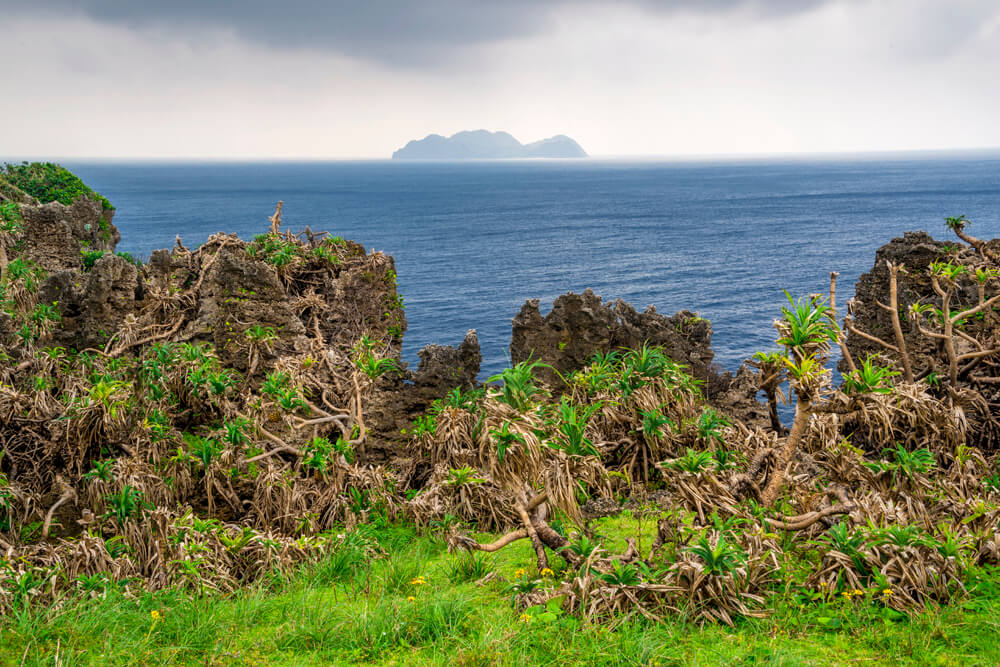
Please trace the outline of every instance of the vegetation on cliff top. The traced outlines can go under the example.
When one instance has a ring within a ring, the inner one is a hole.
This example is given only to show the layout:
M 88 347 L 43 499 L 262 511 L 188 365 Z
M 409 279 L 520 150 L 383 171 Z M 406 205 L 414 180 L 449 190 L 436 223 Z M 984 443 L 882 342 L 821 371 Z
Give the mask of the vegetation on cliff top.
M 95 192 L 73 173 L 59 165 L 51 163 L 25 163 L 18 164 L 6 164 L 0 171 L 0 180 L 10 184 L 44 204 L 55 201 L 68 206 L 80 197 L 87 197 L 99 202 L 104 210 L 115 210 L 109 200 Z

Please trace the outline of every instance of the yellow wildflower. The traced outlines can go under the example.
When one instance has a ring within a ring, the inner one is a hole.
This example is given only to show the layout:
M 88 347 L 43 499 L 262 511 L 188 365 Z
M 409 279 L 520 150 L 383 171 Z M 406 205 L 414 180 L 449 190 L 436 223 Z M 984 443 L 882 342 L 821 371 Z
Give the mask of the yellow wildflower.
M 426 584 L 426 579 L 422 576 L 418 576 L 410 581 L 410 584 L 416 586 L 421 586 Z
M 552 569 L 548 568 L 543 568 L 545 569 L 542 569 L 540 574 L 544 577 L 550 577 L 554 576 L 554 572 Z
M 852 593 L 847 591 L 845 591 L 840 594 L 843 596 L 847 599 L 849 599 L 852 597 Z
M 885 597 L 890 597 L 893 593 L 894 592 L 890 589 L 887 588 L 882 590 L 882 596 Z
M 514 572 L 514 576 L 517 577 L 522 577 L 526 575 L 526 570 L 523 568 L 519 568 Z
M 156 610 L 152 610 L 150 613 L 151 617 L 154 622 L 162 620 L 162 615 L 160 611 Z
M 416 599 L 416 597 L 411 595 L 407 597 L 407 601 L 410 602 L 414 602 Z
M 856 589 L 853 591 L 853 595 L 856 596 L 862 596 L 864 595 L 864 591 Z
M 826 583 L 828 582 L 822 581 L 817 584 L 821 587 L 825 587 L 829 584 Z
M 532 619 L 530 615 L 526 613 L 522 613 L 519 618 L 519 621 L 525 623 L 530 623 Z

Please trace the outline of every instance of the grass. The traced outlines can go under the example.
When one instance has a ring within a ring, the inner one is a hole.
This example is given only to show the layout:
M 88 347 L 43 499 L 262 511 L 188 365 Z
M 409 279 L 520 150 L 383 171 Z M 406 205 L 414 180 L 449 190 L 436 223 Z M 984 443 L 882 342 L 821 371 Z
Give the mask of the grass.
M 799 604 L 795 590 L 777 594 L 770 602 L 774 612 L 765 619 L 741 619 L 735 627 L 695 625 L 678 616 L 657 624 L 640 618 L 623 620 L 614 627 L 586 622 L 565 614 L 525 622 L 511 604 L 507 586 L 522 568 L 535 578 L 533 551 L 525 541 L 495 554 L 451 554 L 434 535 L 418 535 L 410 528 L 394 526 L 382 530 L 366 527 L 347 538 L 356 546 L 289 576 L 227 596 L 193 596 L 178 589 L 130 596 L 112 590 L 103 599 L 68 599 L 48 607 L 29 607 L 0 621 L 0 664 L 179 664 L 264 665 L 353 664 L 382 665 L 706 665 L 757 664 L 816 665 L 849 663 L 942 665 L 999 663 L 1000 571 L 978 569 L 968 596 L 946 608 L 929 608 L 912 618 L 879 616 L 875 606 L 844 601 Z M 624 545 L 624 536 L 640 529 L 649 540 L 654 527 L 650 518 L 639 524 L 627 514 L 594 523 L 609 550 Z M 376 546 L 388 555 L 379 559 L 364 555 Z

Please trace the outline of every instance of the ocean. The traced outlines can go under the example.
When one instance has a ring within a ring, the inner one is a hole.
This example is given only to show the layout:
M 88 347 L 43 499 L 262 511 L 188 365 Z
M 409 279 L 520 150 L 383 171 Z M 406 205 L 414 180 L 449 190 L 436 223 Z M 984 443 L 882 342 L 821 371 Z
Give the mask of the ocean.
M 115 223 L 123 234 L 119 249 L 147 258 L 153 249 L 171 247 L 177 234 L 192 248 L 217 231 L 235 233 L 248 240 L 265 231 L 277 200 L 284 200 L 284 227 L 325 231 L 394 255 L 409 326 L 404 339 L 404 359 L 415 365 L 418 349 L 429 343 L 458 344 L 468 329 L 477 329 L 483 350 L 483 378 L 506 367 L 511 321 L 527 298 L 540 298 L 543 315 L 559 294 L 591 288 L 606 300 L 624 299 L 640 310 L 652 304 L 663 314 L 689 309 L 712 321 L 716 363 L 731 371 L 757 350 L 775 349 L 772 322 L 780 313 L 786 289 L 794 296 L 827 291 L 830 271 L 839 271 L 838 302 L 846 302 L 859 275 L 871 268 L 877 248 L 907 230 L 924 230 L 947 240 L 943 217 L 965 213 L 972 222 L 968 232 L 984 238 L 1000 237 L 1000 156 L 884 157 L 723 161 L 548 160 L 423 163 L 380 161 L 231 163 L 63 162 L 117 207 Z

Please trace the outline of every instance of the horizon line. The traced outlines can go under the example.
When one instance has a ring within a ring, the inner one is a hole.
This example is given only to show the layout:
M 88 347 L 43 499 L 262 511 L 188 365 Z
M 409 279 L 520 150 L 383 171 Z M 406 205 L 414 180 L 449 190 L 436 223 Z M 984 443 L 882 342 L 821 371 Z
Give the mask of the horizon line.
M 403 164 L 424 163 L 538 162 L 583 163 L 594 161 L 651 161 L 674 162 L 718 160 L 724 161 L 741 160 L 765 160 L 851 157 L 860 158 L 933 156 L 979 154 L 1000 154 L 1000 146 L 983 147 L 888 149 L 829 151 L 803 151 L 653 154 L 592 154 L 582 158 L 489 158 L 467 159 L 417 159 L 395 160 L 390 157 L 356 156 L 303 156 L 289 155 L 267 156 L 121 156 L 65 156 L 51 157 L 33 156 L 12 158 L 8 157 L 0 158 L 0 163 L 15 164 L 24 161 L 65 162 L 146 162 L 169 163 L 255 163 L 264 162 L 307 163 L 358 162 L 390 162 Z

